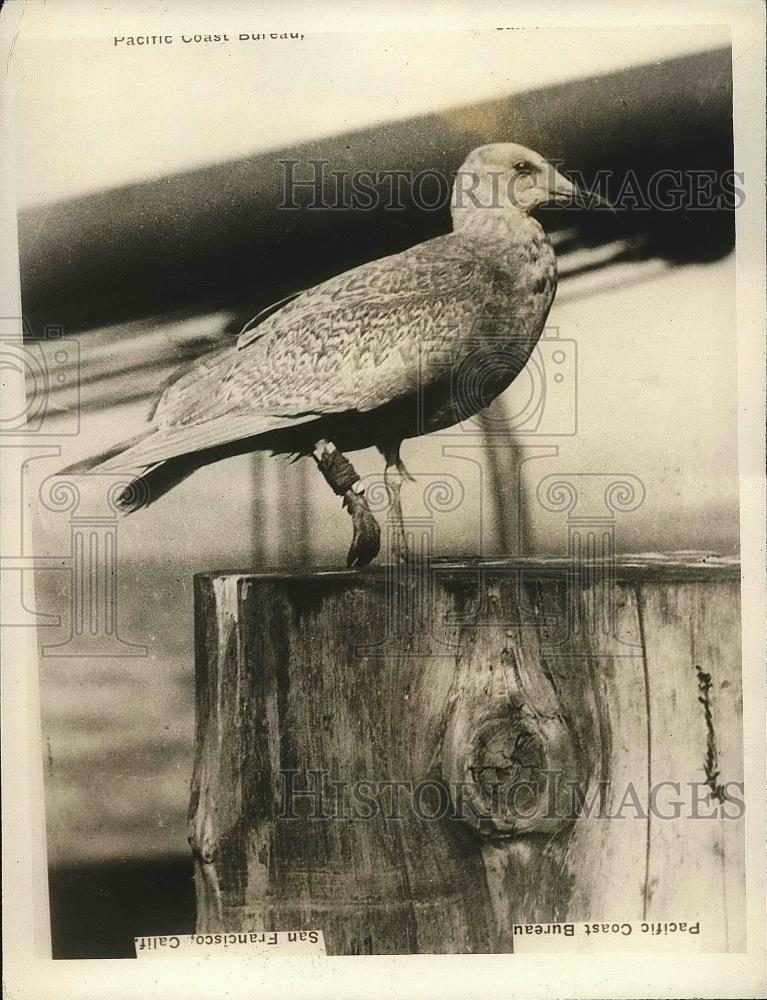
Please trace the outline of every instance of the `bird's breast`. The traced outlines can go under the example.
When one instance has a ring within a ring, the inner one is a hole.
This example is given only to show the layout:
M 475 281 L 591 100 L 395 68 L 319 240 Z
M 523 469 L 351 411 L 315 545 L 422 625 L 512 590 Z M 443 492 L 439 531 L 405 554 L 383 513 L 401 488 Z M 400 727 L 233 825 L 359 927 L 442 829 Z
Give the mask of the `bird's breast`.
M 533 231 L 530 238 L 516 243 L 504 239 L 484 240 L 471 248 L 477 263 L 473 320 L 460 331 L 456 340 L 449 382 L 443 382 L 441 390 L 436 384 L 425 409 L 427 430 L 443 429 L 470 417 L 484 409 L 506 390 L 526 365 L 542 333 L 556 291 L 557 275 L 555 254 L 541 229 L 539 234 Z
M 556 290 L 557 270 L 554 250 L 536 223 L 536 230 L 532 230 L 528 238 L 513 242 L 501 238 L 485 242 L 476 249 L 478 264 L 478 282 L 474 329 L 469 332 L 467 347 L 475 351 L 477 339 L 486 338 L 488 350 L 507 348 L 518 353 L 524 364 L 541 336 Z

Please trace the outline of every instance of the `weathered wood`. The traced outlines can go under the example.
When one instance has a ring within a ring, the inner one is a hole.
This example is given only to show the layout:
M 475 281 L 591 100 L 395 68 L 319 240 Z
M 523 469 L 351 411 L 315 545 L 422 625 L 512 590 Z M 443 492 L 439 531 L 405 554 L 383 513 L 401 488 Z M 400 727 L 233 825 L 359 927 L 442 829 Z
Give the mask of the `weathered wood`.
M 199 929 L 322 929 L 331 953 L 512 952 L 515 923 L 574 920 L 700 920 L 700 950 L 737 950 L 745 947 L 742 794 L 738 562 L 686 555 L 620 557 L 613 568 L 612 621 L 602 630 L 593 603 L 600 599 L 563 560 L 434 560 L 430 566 L 289 574 L 220 573 L 197 576 L 197 737 L 189 836 L 196 858 Z

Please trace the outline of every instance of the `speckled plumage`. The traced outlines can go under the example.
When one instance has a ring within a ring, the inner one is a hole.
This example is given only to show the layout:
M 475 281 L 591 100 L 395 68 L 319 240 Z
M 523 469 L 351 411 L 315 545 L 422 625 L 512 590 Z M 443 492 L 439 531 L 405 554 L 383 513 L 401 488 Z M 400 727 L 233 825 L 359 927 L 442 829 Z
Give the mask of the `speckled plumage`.
M 485 323 L 508 317 L 507 331 L 523 356 L 530 354 L 539 336 L 554 294 L 556 279 L 553 253 L 538 224 L 526 218 L 530 232 L 525 244 L 511 244 L 501 235 L 449 234 L 346 272 L 304 292 L 240 338 L 237 345 L 214 352 L 188 370 L 162 394 L 152 420 L 153 434 L 109 463 L 111 469 L 146 465 L 238 439 L 242 429 L 250 436 L 277 429 L 294 420 L 343 413 L 352 421 L 355 413 L 371 411 L 444 380 L 469 351 L 477 352 L 477 331 Z M 507 385 L 515 374 L 506 367 Z M 492 344 L 502 346 L 496 334 Z
M 156 470 L 166 464 L 170 486 L 201 465 L 231 454 L 260 449 L 308 454 L 318 438 L 330 438 L 342 450 L 371 446 L 397 447 L 403 439 L 450 425 L 468 414 L 466 400 L 457 411 L 452 373 L 485 343 L 488 357 L 509 345 L 515 362 L 501 364 L 490 395 L 500 394 L 524 366 L 542 331 L 556 288 L 555 255 L 540 225 L 521 207 L 507 206 L 454 213 L 455 231 L 388 257 L 356 267 L 299 294 L 257 324 L 246 327 L 236 344 L 212 353 L 183 373 L 160 397 L 146 435 L 98 457 L 101 469 Z M 472 154 L 466 164 L 486 158 L 485 150 L 522 149 L 510 146 L 484 147 Z M 416 398 L 421 401 L 422 420 L 417 419 Z

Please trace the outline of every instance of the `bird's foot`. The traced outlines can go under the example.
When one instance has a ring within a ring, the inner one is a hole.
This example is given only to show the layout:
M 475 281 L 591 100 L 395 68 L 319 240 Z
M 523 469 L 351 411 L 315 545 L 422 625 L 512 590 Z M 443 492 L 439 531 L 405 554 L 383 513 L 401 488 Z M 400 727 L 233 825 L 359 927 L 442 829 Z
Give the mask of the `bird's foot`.
M 347 567 L 361 567 L 367 565 L 380 551 L 380 527 L 370 511 L 363 489 L 359 486 L 360 478 L 353 466 L 332 442 L 321 439 L 316 444 L 313 454 L 318 467 L 326 480 L 336 494 L 343 496 L 343 505 L 349 512 L 353 521 L 353 538 L 347 558 Z
M 370 510 L 363 491 L 357 491 L 351 488 L 344 495 L 343 505 L 349 512 L 353 521 L 353 538 L 347 558 L 347 567 L 363 567 L 372 561 L 380 550 L 380 526 Z

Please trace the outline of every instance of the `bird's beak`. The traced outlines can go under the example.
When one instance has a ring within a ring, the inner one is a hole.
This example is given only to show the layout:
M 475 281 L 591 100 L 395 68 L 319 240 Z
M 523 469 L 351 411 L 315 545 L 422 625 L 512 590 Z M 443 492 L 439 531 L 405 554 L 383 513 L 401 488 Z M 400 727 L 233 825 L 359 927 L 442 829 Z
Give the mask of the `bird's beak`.
M 615 209 L 609 202 L 592 192 L 587 194 L 558 172 L 553 171 L 553 182 L 548 188 L 549 203 L 570 205 L 574 204 L 584 208 L 605 207 L 615 214 Z

